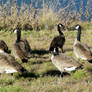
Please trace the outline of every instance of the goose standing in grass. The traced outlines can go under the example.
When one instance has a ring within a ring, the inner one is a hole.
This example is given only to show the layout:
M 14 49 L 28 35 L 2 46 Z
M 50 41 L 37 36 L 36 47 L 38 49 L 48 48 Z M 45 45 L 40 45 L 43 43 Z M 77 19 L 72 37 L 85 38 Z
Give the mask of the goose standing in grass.
M 29 57 L 30 57 L 31 48 L 27 40 L 25 39 L 21 39 L 21 32 L 20 28 L 16 28 L 18 29 L 14 30 L 15 33 L 17 33 L 17 38 L 15 43 L 14 44 L 14 54 L 16 58 L 20 58 L 22 61 L 23 62 L 27 62 Z
M 0 50 L 2 50 L 7 53 L 9 53 L 8 47 L 6 43 L 2 40 L 0 40 Z
M 14 57 L 6 53 L 2 50 L 0 50 L 0 73 L 3 73 L 10 74 L 8 73 L 12 74 L 16 72 L 26 72 L 26 69 L 25 69 L 16 61 Z
M 73 48 L 74 52 L 77 58 L 80 59 L 90 61 L 88 62 L 92 63 L 92 54 L 90 50 L 87 45 L 82 44 L 81 41 L 81 26 L 78 24 L 73 27 L 72 28 L 73 30 L 77 30 L 78 31 L 77 36 L 77 40 L 76 38 L 73 46 Z
M 67 55 L 63 53 L 59 53 L 58 50 L 58 48 L 54 48 L 54 51 L 52 53 L 52 57 L 51 58 L 52 62 L 58 69 L 61 73 L 62 77 L 63 76 L 62 72 L 66 71 L 70 72 L 68 71 L 74 71 L 78 69 L 79 67 L 80 69 L 82 65 L 80 63 L 70 56 Z
M 54 37 L 50 45 L 49 52 L 50 50 L 50 52 L 54 50 L 54 48 L 58 48 L 57 47 L 61 48 L 62 52 L 65 52 L 63 50 L 63 46 L 65 42 L 65 37 L 63 33 L 62 34 L 62 30 L 64 30 L 65 26 L 60 23 L 57 25 L 57 29 L 59 33 L 59 36 Z

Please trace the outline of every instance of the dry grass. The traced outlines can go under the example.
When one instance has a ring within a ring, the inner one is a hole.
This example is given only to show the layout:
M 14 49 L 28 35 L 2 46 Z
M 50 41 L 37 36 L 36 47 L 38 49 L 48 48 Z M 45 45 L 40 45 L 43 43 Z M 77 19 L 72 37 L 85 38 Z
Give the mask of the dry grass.
M 32 50 L 31 57 L 29 60 L 29 62 L 24 64 L 19 60 L 17 61 L 20 63 L 29 71 L 29 73 L 25 75 L 18 73 L 15 74 L 15 80 L 13 81 L 11 80 L 11 76 L 9 75 L 2 75 L 0 79 L 0 92 L 91 92 L 92 90 L 92 64 L 90 64 L 84 61 L 78 61 L 80 62 L 84 65 L 84 69 L 76 71 L 75 73 L 71 73 L 71 75 L 64 75 L 64 77 L 62 78 L 60 78 L 60 73 L 57 69 L 52 63 L 50 59 L 50 55 L 51 56 L 48 52 L 49 47 L 51 40 L 59 33 L 55 30 L 51 31 L 52 30 L 43 30 L 39 31 L 22 31 L 22 37 L 27 38 L 31 46 Z M 74 32 L 64 31 L 65 36 L 66 38 L 66 42 L 64 46 L 65 53 L 77 59 L 74 54 L 72 50 L 73 43 L 76 36 L 76 31 Z M 91 48 L 92 46 L 92 31 L 91 33 L 92 28 L 90 25 L 89 27 L 83 26 L 87 24 L 82 24 L 83 28 L 84 28 L 82 32 L 82 41 L 83 43 L 87 43 Z M 8 32 L 0 31 L 0 39 L 2 39 L 6 42 L 9 47 L 9 48 L 12 52 L 12 44 L 15 42 L 16 36 L 15 34 L 10 34 L 10 32 Z M 84 29 L 88 28 L 88 30 L 87 31 Z M 91 50 L 92 52 L 92 47 Z
M 28 6 L 29 5 L 23 4 L 21 6 L 19 11 L 18 7 L 19 8 L 16 3 L 17 2 L 12 2 L 12 7 L 9 1 L 7 1 L 7 3 L 3 5 L 3 7 L 0 6 L 0 29 L 3 29 L 7 31 L 8 29 L 8 31 L 13 29 L 16 28 L 17 24 L 18 25 L 24 30 L 31 30 L 36 29 L 34 30 L 49 29 L 53 29 L 53 28 L 56 23 L 58 19 L 57 14 L 54 12 L 55 8 L 53 6 L 55 5 L 50 5 L 52 4 L 48 2 L 49 4 L 44 4 L 41 9 L 33 8 L 38 6 L 36 5 L 32 6 L 34 5 L 32 3 Z M 37 3 L 38 5 L 39 1 L 37 1 L 39 0 L 35 1 L 35 5 Z M 32 2 L 34 1 L 30 1 Z
M 87 6 L 85 6 L 85 12 L 81 10 L 83 10 L 83 1 L 79 2 L 81 3 L 80 6 L 79 13 L 77 10 L 75 6 L 75 2 L 72 0 L 70 0 L 66 6 L 63 5 L 67 2 L 64 0 L 60 4 L 60 0 L 49 0 L 51 1 L 47 0 L 43 1 L 41 5 L 41 8 L 38 8 L 39 3 L 41 3 L 40 0 L 35 0 L 35 3 L 34 0 L 30 0 L 32 4 L 28 5 L 24 3 L 22 3 L 20 7 L 18 6 L 17 5 L 15 1 L 17 0 L 12 0 L 12 5 L 11 7 L 10 0 L 7 0 L 7 3 L 3 5 L 3 7 L 0 6 L 0 29 L 7 30 L 5 31 L 9 30 L 7 31 L 14 29 L 18 25 L 24 30 L 41 30 L 45 29 L 48 30 L 52 30 L 56 24 L 57 25 L 59 22 L 62 23 L 67 26 L 71 25 L 71 24 L 76 22 L 81 21 L 81 18 L 84 14 L 87 19 L 92 15 L 91 13 L 92 9 L 91 7 L 90 7 L 92 2 L 91 0 L 87 0 Z M 74 11 L 73 9 L 74 7 Z M 59 8 L 60 7 L 62 8 Z

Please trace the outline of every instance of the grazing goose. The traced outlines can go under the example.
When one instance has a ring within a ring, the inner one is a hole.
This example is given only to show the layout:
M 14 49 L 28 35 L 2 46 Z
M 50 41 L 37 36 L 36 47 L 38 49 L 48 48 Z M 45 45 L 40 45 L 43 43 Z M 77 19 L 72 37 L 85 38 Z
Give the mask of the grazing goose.
M 9 53 L 8 47 L 6 43 L 2 40 L 0 40 L 0 50 L 2 50 L 7 53 Z
M 49 52 L 50 50 L 50 52 L 54 50 L 54 48 L 58 48 L 57 47 L 61 48 L 62 52 L 65 52 L 63 50 L 63 46 L 65 42 L 65 37 L 63 33 L 62 34 L 62 30 L 64 30 L 65 26 L 64 28 L 64 24 L 63 26 L 60 22 L 57 26 L 57 29 L 59 33 L 59 36 L 54 37 L 50 45 Z
M 29 57 L 30 57 L 30 55 L 31 49 L 29 44 L 27 40 L 25 39 L 21 39 L 21 32 L 20 28 L 16 28 L 18 29 L 14 30 L 15 33 L 17 33 L 17 38 L 15 43 L 14 44 L 14 54 L 16 58 L 20 58 L 22 61 L 23 62 L 27 62 Z
M 70 56 L 67 55 L 63 53 L 60 53 L 58 52 L 58 48 L 54 48 L 54 51 L 52 53 L 52 57 L 51 58 L 52 62 L 58 69 L 61 73 L 62 74 L 62 72 L 67 71 L 74 71 L 79 68 L 81 68 L 82 65 L 80 63 Z M 62 75 L 62 76 L 63 76 L 64 75 Z
M 75 54 L 78 59 L 87 60 L 91 63 L 92 63 L 92 55 L 90 50 L 87 45 L 82 44 L 80 40 L 81 40 L 81 26 L 78 24 L 73 27 L 72 28 L 73 30 L 77 30 L 78 31 L 77 36 L 77 40 L 76 38 L 73 46 L 73 49 Z
M 8 73 L 12 74 L 16 72 L 26 72 L 26 69 L 25 69 L 16 61 L 14 57 L 6 53 L 2 50 L 1 52 L 0 50 L 0 73 L 3 73 L 10 74 Z

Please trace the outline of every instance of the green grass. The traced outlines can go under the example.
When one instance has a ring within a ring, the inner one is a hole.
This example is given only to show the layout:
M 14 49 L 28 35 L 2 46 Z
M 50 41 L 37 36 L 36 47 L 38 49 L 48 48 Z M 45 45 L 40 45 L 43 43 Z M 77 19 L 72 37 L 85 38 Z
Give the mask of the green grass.
M 92 65 L 85 61 L 80 60 L 79 62 L 83 64 L 84 66 L 82 70 L 79 70 L 75 72 L 70 73 L 70 75 L 64 75 L 64 77 L 62 78 L 60 78 L 60 74 L 61 74 L 58 70 L 52 63 L 50 59 L 51 55 L 48 51 L 50 44 L 50 43 L 54 37 L 58 35 L 58 32 L 55 30 L 42 30 L 40 31 L 23 31 L 22 34 L 22 38 L 27 38 L 27 39 L 30 44 L 32 50 L 31 57 L 28 63 L 23 63 L 18 59 L 17 61 L 28 70 L 29 73 L 25 75 L 24 75 L 20 73 L 15 73 L 15 80 L 13 81 L 11 80 L 11 76 L 10 74 L 6 75 L 7 74 L 2 75 L 0 79 L 0 92 L 91 92 L 92 90 Z M 77 31 L 73 31 L 69 32 L 70 31 L 64 31 L 65 37 L 66 37 L 66 41 L 64 47 L 65 53 L 71 56 L 77 60 L 77 59 L 74 54 L 72 49 L 75 37 L 76 37 Z M 89 30 L 92 30 L 92 27 L 88 25 L 84 24 L 81 26 L 85 28 L 82 31 L 82 37 L 81 42 L 86 43 L 87 43 L 88 46 L 92 47 L 92 32 Z M 9 32 L 4 32 L 3 30 L 1 31 L 0 32 L 0 39 L 2 39 L 6 42 L 10 49 L 12 53 L 13 51 L 13 43 L 14 43 L 16 39 L 16 35 Z M 92 48 L 90 48 L 91 50 L 92 52 Z M 87 31 L 85 30 L 88 29 Z
M 87 72 L 83 70 L 79 70 L 75 72 L 72 77 L 74 78 L 72 79 L 81 80 L 85 78 L 85 77 L 89 76 Z
M 23 92 L 27 92 L 22 89 L 18 87 L 6 86 L 8 87 L 2 87 L 0 88 L 0 92 L 18 92 L 22 91 Z

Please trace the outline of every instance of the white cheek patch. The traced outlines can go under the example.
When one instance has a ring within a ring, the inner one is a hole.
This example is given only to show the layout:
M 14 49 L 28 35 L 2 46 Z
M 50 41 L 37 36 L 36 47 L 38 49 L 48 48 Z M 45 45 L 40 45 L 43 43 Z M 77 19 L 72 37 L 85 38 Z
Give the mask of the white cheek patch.
M 76 70 L 76 67 L 68 67 L 70 68 L 67 67 L 63 69 L 67 71 L 72 71 Z
M 79 26 L 76 26 L 77 31 L 79 28 Z
M 14 33 L 17 33 L 17 29 L 16 30 L 15 28 Z
M 61 27 L 61 25 L 58 26 Z
M 12 69 L 7 69 L 6 68 L 5 73 L 11 73 L 18 72 L 16 70 Z

